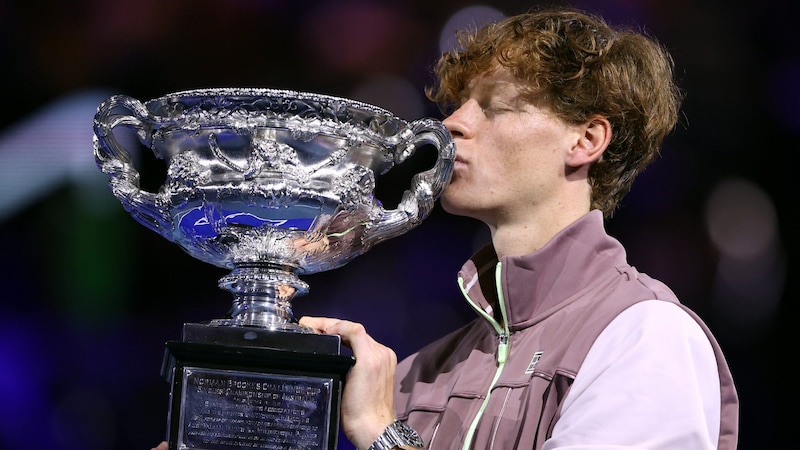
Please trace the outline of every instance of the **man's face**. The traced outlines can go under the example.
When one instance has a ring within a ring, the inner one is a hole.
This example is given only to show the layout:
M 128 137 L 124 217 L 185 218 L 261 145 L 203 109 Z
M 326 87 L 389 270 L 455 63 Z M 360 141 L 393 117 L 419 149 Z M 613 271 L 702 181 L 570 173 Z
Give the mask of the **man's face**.
M 532 215 L 553 212 L 560 202 L 568 200 L 563 194 L 567 181 L 565 155 L 582 137 L 579 127 L 568 124 L 554 115 L 545 106 L 538 106 L 525 98 L 518 80 L 505 70 L 501 69 L 475 78 L 469 83 L 458 108 L 443 122 L 455 139 L 457 154 L 452 180 L 441 200 L 444 209 L 450 213 L 477 218 L 493 228 L 512 221 L 528 221 Z

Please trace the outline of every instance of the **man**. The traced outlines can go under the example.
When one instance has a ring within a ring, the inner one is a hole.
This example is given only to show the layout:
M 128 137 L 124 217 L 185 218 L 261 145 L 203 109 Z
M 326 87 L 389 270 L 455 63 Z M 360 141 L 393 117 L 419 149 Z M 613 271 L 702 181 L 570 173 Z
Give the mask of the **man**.
M 445 211 L 482 220 L 490 229 L 492 242 L 465 264 L 458 277 L 462 292 L 481 317 L 411 356 L 395 367 L 395 353 L 371 339 L 362 325 L 334 319 L 304 318 L 300 322 L 325 333 L 340 334 L 358 360 L 348 376 L 342 407 L 343 430 L 358 449 L 419 446 L 417 439 L 396 435 L 416 430 L 427 449 L 473 448 L 602 449 L 614 448 L 685 449 L 736 448 L 739 404 L 728 367 L 714 338 L 697 316 L 681 305 L 669 288 L 628 266 L 623 246 L 604 232 L 603 216 L 609 217 L 637 174 L 654 158 L 664 137 L 676 123 L 681 96 L 673 80 L 671 57 L 654 41 L 638 33 L 610 29 L 602 19 L 560 8 L 516 16 L 461 37 L 462 49 L 443 56 L 437 65 L 438 87 L 428 93 L 432 99 L 455 110 L 443 121 L 455 139 L 457 151 L 454 175 L 441 200 Z
M 454 175 L 441 200 L 445 211 L 482 220 L 490 229 L 492 242 L 463 265 L 458 281 L 467 300 L 478 312 L 477 320 L 435 342 L 398 364 L 394 351 L 372 340 L 362 325 L 344 320 L 304 317 L 300 322 L 324 333 L 341 335 L 357 359 L 348 375 L 341 406 L 343 431 L 357 448 L 504 449 L 704 449 L 737 447 L 738 399 L 724 357 L 709 330 L 694 313 L 682 306 L 666 286 L 629 266 L 621 244 L 606 234 L 603 224 L 638 173 L 654 158 L 664 137 L 676 123 L 681 96 L 673 81 L 671 58 L 657 43 L 641 34 L 609 28 L 602 19 L 571 10 L 557 9 L 516 16 L 459 37 L 462 48 L 440 58 L 436 71 L 440 83 L 428 96 L 453 110 L 444 122 L 456 141 L 457 154 Z

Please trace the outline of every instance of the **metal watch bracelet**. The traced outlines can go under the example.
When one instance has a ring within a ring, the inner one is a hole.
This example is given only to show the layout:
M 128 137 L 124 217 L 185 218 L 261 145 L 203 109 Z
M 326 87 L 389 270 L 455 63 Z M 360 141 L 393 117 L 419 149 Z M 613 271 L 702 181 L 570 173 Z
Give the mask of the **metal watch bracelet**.
M 405 446 L 415 448 L 424 448 L 424 442 L 416 431 L 404 421 L 400 420 L 396 420 L 386 428 L 367 450 L 390 450 L 398 447 Z

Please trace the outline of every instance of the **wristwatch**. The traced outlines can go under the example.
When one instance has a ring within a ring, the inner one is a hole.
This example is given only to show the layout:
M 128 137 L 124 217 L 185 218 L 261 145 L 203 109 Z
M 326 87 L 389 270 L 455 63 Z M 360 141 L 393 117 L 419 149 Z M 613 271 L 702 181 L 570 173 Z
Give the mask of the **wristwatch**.
M 419 434 L 404 421 L 400 420 L 396 420 L 386 428 L 382 434 L 375 440 L 368 450 L 390 450 L 400 446 L 404 446 L 416 448 L 424 448 L 424 443 Z

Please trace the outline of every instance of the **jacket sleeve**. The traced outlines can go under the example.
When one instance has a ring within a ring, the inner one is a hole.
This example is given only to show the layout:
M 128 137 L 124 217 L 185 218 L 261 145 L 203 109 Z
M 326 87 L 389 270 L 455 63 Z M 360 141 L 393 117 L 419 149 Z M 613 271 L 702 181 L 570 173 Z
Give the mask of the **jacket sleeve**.
M 606 327 L 591 347 L 564 401 L 560 417 L 553 430 L 553 436 L 543 445 L 543 450 L 572 449 L 598 450 L 615 449 L 716 449 L 720 424 L 720 387 L 718 370 L 712 346 L 699 324 L 677 305 L 661 301 L 643 301 L 625 310 Z

